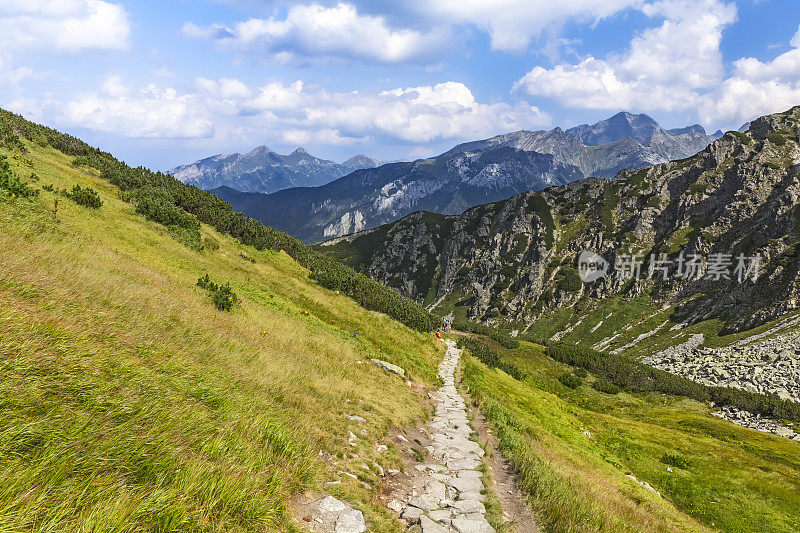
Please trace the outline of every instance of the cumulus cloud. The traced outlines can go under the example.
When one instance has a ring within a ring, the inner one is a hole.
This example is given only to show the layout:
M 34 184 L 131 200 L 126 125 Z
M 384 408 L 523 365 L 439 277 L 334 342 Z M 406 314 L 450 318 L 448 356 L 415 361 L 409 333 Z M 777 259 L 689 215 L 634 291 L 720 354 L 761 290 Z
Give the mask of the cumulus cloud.
M 763 62 L 754 58 L 743 58 L 735 61 L 732 75 L 726 79 L 714 90 L 699 99 L 698 114 L 704 121 L 723 121 L 731 127 L 761 115 L 782 111 L 800 103 L 800 28 L 790 42 L 791 49 L 771 61 Z
M 109 78 L 97 92 L 80 96 L 67 103 L 52 106 L 64 110 L 58 120 L 66 125 L 81 126 L 131 137 L 166 138 L 212 138 L 223 143 L 234 139 L 249 143 L 263 138 L 267 132 L 270 138 L 296 144 L 308 143 L 341 144 L 361 142 L 377 138 L 420 143 L 487 136 L 515 129 L 541 127 L 549 124 L 552 117 L 525 103 L 479 103 L 466 85 L 451 81 L 431 86 L 408 87 L 372 93 L 348 92 L 332 93 L 315 86 L 310 87 L 300 81 L 286 84 L 277 82 L 256 87 L 247 85 L 236 79 L 224 78 L 215 80 L 198 78 L 192 91 L 181 94 L 171 88 L 159 88 L 152 84 L 139 91 L 130 90 L 117 78 Z
M 483 0 L 409 0 L 402 2 L 383 0 L 348 0 L 347 4 L 354 6 L 361 13 L 380 13 L 398 25 L 409 27 L 431 27 L 450 28 L 456 25 L 470 25 L 490 35 L 492 49 L 496 50 L 521 51 L 544 32 L 552 28 L 557 30 L 566 22 L 570 20 L 582 23 L 595 23 L 631 7 L 640 6 L 644 0 L 497 0 L 490 2 Z M 308 0 L 262 0 L 257 3 L 251 0 L 217 0 L 218 2 L 243 8 L 274 8 L 281 5 L 297 6 L 306 4 Z M 323 6 L 341 5 L 341 0 L 316 0 Z M 226 29 L 220 25 L 215 28 L 203 28 L 212 34 L 220 30 L 224 33 Z
M 721 0 L 664 0 L 643 5 L 639 8 L 648 16 L 664 18 L 663 24 L 645 30 L 633 38 L 625 53 L 599 58 L 589 56 L 574 64 L 561 64 L 551 68 L 535 67 L 515 84 L 515 89 L 527 95 L 552 98 L 567 107 L 590 109 L 630 109 L 650 111 L 689 111 L 705 122 L 731 128 L 758 116 L 785 110 L 800 103 L 800 28 L 790 41 L 791 49 L 768 62 L 753 58 L 742 58 L 733 62 L 731 72 L 726 74 L 720 49 L 723 30 L 736 20 L 736 7 Z
M 237 49 L 276 54 L 293 54 L 308 57 L 334 57 L 388 63 L 424 60 L 448 48 L 450 36 L 448 29 L 435 28 L 428 32 L 422 32 L 405 28 L 397 29 L 390 28 L 383 17 L 360 14 L 354 5 L 342 3 L 329 7 L 313 3 L 306 5 L 295 5 L 289 8 L 285 18 L 253 18 L 236 24 L 230 27 L 218 24 L 202 27 L 189 23 L 184 24 L 183 33 L 188 37 L 209 39 Z
M 0 48 L 7 52 L 31 49 L 50 50 L 72 53 L 87 49 L 119 49 L 127 47 L 130 33 L 130 26 L 127 12 L 120 4 L 98 0 L 6 0 L 0 4 L 0 27 L 4 28 L 0 36 Z
M 697 102 L 698 92 L 707 90 L 722 81 L 724 69 L 719 47 L 723 29 L 736 19 L 736 6 L 716 0 L 691 1 L 687 0 L 666 0 L 641 6 L 647 16 L 666 18 L 660 26 L 649 28 L 633 38 L 626 53 L 603 58 L 587 57 L 576 64 L 562 64 L 549 69 L 537 66 L 518 81 L 515 87 L 530 95 L 554 98 L 564 105 L 580 108 L 607 109 L 628 108 L 650 110 L 656 109 L 669 111 L 685 109 Z
M 484 30 L 490 35 L 492 48 L 497 50 L 516 51 L 523 50 L 548 27 L 563 25 L 567 20 L 594 23 L 642 3 L 642 0 L 496 0 L 490 3 L 483 0 L 439 0 L 434 2 L 419 0 L 411 3 L 419 12 L 435 19 L 457 24 L 472 24 Z

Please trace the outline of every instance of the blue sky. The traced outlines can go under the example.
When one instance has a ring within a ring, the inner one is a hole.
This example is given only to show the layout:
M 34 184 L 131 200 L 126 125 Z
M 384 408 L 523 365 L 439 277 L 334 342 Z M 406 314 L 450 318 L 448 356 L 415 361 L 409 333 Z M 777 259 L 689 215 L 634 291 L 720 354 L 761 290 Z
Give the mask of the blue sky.
M 568 127 L 605 118 L 620 110 L 648 113 L 667 128 L 699 123 L 709 130 L 737 128 L 750 118 L 800 105 L 800 2 L 793 0 L 514 0 L 362 1 L 185 0 L 172 2 L 141 0 L 4 0 L 0 12 L 0 106 L 81 137 L 132 163 L 163 169 L 221 152 L 245 151 L 263 143 L 284 154 L 302 145 L 313 154 L 340 161 L 359 152 L 389 161 L 437 154 L 460 142 L 520 129 Z

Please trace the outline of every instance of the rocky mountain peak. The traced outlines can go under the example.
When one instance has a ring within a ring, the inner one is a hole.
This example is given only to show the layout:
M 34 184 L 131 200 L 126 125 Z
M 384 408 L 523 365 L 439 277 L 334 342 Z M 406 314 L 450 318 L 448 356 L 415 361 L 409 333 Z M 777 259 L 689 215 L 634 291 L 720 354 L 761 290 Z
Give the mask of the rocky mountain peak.
M 568 129 L 567 132 L 577 137 L 585 144 L 591 146 L 596 146 L 620 140 L 629 137 L 638 141 L 643 142 L 655 134 L 663 131 L 659 124 L 646 114 L 634 114 L 626 112 L 620 112 L 607 119 L 602 120 L 592 125 L 584 124 Z

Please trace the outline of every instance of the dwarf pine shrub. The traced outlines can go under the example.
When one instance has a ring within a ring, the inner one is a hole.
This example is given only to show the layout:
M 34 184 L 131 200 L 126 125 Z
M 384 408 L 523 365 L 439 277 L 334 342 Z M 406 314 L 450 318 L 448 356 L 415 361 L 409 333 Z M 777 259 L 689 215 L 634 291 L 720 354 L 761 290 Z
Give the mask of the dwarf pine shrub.
M 228 282 L 221 285 L 214 283 L 210 278 L 208 274 L 199 278 L 196 285 L 207 290 L 212 301 L 216 308 L 223 311 L 231 311 L 234 305 L 240 302 L 235 292 L 231 288 Z
M 592 385 L 593 388 L 598 391 L 607 394 L 616 394 L 620 391 L 620 387 L 602 378 L 598 378 Z
M 4 155 L 0 155 L 0 193 L 4 193 L 16 197 L 28 198 L 37 195 L 39 191 L 32 188 L 26 183 L 18 178 L 11 170 L 7 159 Z
M 578 387 L 582 384 L 582 379 L 573 373 L 564 373 L 558 378 L 561 383 L 565 386 L 571 389 L 574 389 Z
M 503 361 L 498 351 L 485 342 L 479 339 L 468 337 L 463 337 L 458 342 L 458 347 L 467 349 L 471 355 L 475 357 L 489 367 L 499 369 L 515 379 L 520 380 L 524 379 L 525 375 L 520 369 L 511 363 Z
M 76 184 L 71 191 L 67 191 L 63 194 L 79 205 L 90 208 L 97 209 L 101 207 L 103 203 L 98 193 L 93 188 L 89 187 L 83 188 Z

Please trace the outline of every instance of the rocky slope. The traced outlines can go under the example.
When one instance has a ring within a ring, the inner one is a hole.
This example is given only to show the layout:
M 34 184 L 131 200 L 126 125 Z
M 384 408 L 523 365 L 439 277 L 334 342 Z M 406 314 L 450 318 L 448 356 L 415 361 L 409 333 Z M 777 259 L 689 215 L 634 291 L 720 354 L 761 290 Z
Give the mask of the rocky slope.
M 280 155 L 263 145 L 245 154 L 215 155 L 190 164 L 179 166 L 168 172 L 185 183 L 189 183 L 206 190 L 226 186 L 241 191 L 269 193 L 291 187 L 310 187 L 319 186 L 357 170 L 379 166 L 381 162 L 363 155 L 357 155 L 340 164 L 312 156 L 301 147 L 288 155 Z
M 612 180 L 590 179 L 515 196 L 508 200 L 475 207 L 456 217 L 417 212 L 393 224 L 331 241 L 321 246 L 406 295 L 458 316 L 524 330 L 538 318 L 559 309 L 582 309 L 613 296 L 648 295 L 657 309 L 672 308 L 671 320 L 688 325 L 715 317 L 724 323 L 723 332 L 749 329 L 798 307 L 800 246 L 800 151 L 798 147 L 799 107 L 753 121 L 747 133 L 729 132 L 695 156 L 635 171 L 622 171 Z M 620 264 L 626 253 L 635 253 L 644 259 L 640 269 L 647 275 L 651 253 L 672 261 L 666 281 L 657 269 L 655 279 L 626 280 L 611 275 L 590 283 L 582 283 L 576 271 L 576 257 L 583 248 L 595 251 L 611 265 Z M 676 279 L 676 262 L 681 255 L 697 254 L 707 259 L 713 253 L 762 257 L 757 281 L 752 275 L 740 283 L 732 266 L 728 279 L 712 280 L 706 271 L 700 279 Z
M 646 115 L 620 114 L 592 126 L 580 126 L 567 131 L 558 128 L 548 131 L 521 131 L 459 145 L 439 156 L 410 162 L 394 163 L 356 172 L 321 187 L 289 189 L 270 195 L 239 193 L 226 188 L 218 189 L 215 193 L 249 215 L 308 242 L 316 242 L 394 221 L 414 211 L 421 210 L 447 214 L 457 214 L 472 206 L 508 198 L 519 193 L 568 183 L 591 176 L 611 177 L 624 168 L 639 168 L 691 155 L 707 146 L 716 137 L 708 135 L 697 125 L 680 130 L 666 131 Z

